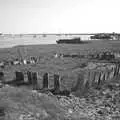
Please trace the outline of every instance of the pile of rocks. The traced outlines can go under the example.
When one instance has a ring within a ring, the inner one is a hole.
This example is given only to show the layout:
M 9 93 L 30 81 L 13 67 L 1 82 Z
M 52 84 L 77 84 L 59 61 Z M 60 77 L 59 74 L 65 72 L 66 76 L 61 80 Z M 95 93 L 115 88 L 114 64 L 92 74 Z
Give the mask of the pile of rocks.
M 76 118 L 77 119 L 84 118 L 92 120 L 107 120 L 120 119 L 120 86 L 119 84 L 113 84 L 106 86 L 101 89 L 100 91 L 91 89 L 90 91 L 91 91 L 88 95 L 88 97 L 83 98 L 79 98 L 72 95 L 68 98 L 69 97 L 59 97 L 59 102 L 61 106 L 65 107 L 66 111 L 66 117 L 68 117 L 70 119 Z
M 44 114 L 44 116 L 47 116 L 47 113 L 44 111 L 42 111 L 42 114 L 41 113 L 34 113 L 36 114 L 30 113 L 24 113 L 20 114 L 19 118 L 17 119 L 20 120 L 37 120 L 44 119 L 43 115 L 41 115 Z M 43 113 L 43 112 L 44 112 L 45 113 Z
M 19 120 L 38 120 L 35 118 L 36 117 L 31 114 L 21 114 L 19 118 Z

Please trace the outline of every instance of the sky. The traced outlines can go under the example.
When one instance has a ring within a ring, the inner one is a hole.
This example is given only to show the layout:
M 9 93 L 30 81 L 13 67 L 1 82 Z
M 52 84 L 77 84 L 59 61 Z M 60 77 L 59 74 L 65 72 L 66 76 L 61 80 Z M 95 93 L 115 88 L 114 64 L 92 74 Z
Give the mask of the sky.
M 14 34 L 25 33 L 82 33 L 111 32 L 120 32 L 120 19 L 119 15 L 120 9 L 120 4 L 119 0 L 0 0 L 0 32 L 5 33 L 10 33 Z

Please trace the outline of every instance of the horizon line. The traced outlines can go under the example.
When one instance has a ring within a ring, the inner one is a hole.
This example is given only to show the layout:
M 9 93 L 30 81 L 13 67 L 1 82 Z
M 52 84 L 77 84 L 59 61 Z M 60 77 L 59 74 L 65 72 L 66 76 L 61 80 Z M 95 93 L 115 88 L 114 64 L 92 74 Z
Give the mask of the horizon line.
M 120 33 L 114 32 L 100 32 L 86 33 L 4 33 L 0 32 L 1 35 L 88 35 L 101 34 L 112 34 L 110 33 L 115 34 L 120 34 Z

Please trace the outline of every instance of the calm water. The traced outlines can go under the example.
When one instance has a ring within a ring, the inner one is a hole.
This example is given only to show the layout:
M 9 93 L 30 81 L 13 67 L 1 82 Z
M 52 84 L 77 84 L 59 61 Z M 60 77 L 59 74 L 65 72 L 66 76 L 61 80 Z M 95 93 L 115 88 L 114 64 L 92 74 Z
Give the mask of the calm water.
M 37 44 L 56 44 L 56 40 L 58 40 L 64 38 L 70 38 L 77 37 L 81 37 L 82 40 L 88 40 L 90 39 L 90 35 L 45 35 L 47 36 L 39 35 L 3 35 L 5 36 L 0 36 L 0 48 L 11 47 L 17 45 L 22 45 Z

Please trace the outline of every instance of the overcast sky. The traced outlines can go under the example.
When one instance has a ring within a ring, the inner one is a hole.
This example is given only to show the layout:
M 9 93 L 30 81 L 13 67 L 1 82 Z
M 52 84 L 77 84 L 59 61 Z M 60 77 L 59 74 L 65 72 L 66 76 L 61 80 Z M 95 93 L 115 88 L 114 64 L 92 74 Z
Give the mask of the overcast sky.
M 64 33 L 82 33 L 101 32 L 120 32 L 120 13 L 119 15 L 120 9 L 120 0 L 0 0 L 0 32 L 5 33 Z

